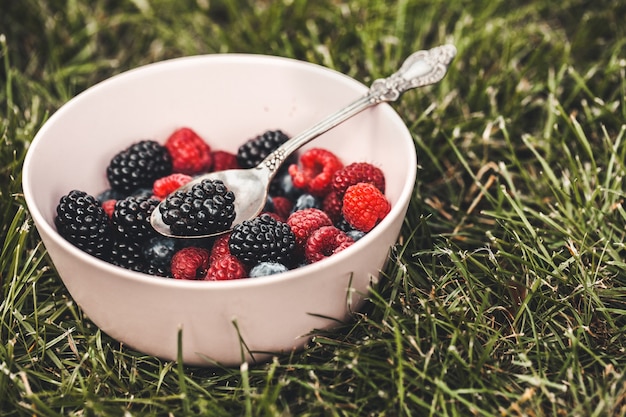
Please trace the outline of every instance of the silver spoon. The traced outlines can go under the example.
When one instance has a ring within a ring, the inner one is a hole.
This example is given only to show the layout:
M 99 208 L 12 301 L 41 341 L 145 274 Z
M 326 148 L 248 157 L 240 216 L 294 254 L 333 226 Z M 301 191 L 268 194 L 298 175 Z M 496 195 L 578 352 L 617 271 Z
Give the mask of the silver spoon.
M 154 229 L 162 235 L 179 238 L 202 238 L 214 236 L 230 231 L 236 225 L 257 216 L 265 206 L 268 193 L 269 184 L 286 158 L 301 147 L 317 137 L 364 110 L 379 103 L 395 101 L 407 90 L 436 83 L 445 76 L 449 64 L 456 54 L 456 48 L 452 45 L 443 45 L 427 50 L 420 50 L 410 55 L 403 63 L 399 70 L 387 78 L 374 80 L 367 94 L 284 143 L 255 167 L 246 169 L 234 169 L 209 173 L 198 177 L 181 187 L 176 191 L 187 191 L 194 185 L 206 179 L 220 180 L 235 194 L 235 218 L 230 229 L 216 232 L 211 234 L 187 236 L 173 234 L 168 225 L 163 222 L 159 206 L 153 210 L 150 221 Z

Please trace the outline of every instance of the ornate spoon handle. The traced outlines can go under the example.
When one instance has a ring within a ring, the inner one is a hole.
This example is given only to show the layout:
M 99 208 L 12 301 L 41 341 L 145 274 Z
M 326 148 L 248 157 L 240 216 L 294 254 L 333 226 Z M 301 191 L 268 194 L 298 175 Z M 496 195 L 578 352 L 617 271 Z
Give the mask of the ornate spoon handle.
M 366 95 L 339 111 L 330 116 L 286 142 L 271 154 L 259 165 L 259 169 L 268 170 L 269 178 L 273 177 L 281 163 L 292 153 L 310 141 L 360 112 L 374 105 L 384 102 L 391 102 L 397 100 L 405 91 L 415 88 L 433 84 L 439 81 L 445 76 L 449 64 L 456 54 L 456 48 L 452 45 L 443 45 L 427 50 L 420 50 L 410 55 L 403 63 L 399 70 L 387 78 L 374 80 Z

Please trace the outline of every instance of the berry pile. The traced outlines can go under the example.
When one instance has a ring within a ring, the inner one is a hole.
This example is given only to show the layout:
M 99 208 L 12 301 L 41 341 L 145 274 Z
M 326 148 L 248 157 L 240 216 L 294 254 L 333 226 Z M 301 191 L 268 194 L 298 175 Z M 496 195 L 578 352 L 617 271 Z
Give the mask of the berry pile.
M 230 233 L 207 239 L 175 239 L 158 235 L 149 223 L 150 215 L 160 201 L 165 201 L 161 214 L 174 232 L 180 235 L 205 234 L 228 227 L 234 219 L 234 195 L 221 182 L 206 180 L 184 193 L 176 190 L 197 175 L 218 170 L 255 166 L 289 138 L 281 130 L 269 130 L 245 142 L 236 153 L 214 149 L 190 128 L 184 127 L 173 132 L 162 145 L 152 140 L 142 140 L 121 151 L 111 159 L 106 173 L 110 188 L 95 197 L 77 189 L 73 190 L 59 200 L 54 221 L 59 234 L 81 250 L 120 267 L 152 275 L 187 280 L 229 280 L 272 275 L 322 260 L 347 248 L 375 227 L 387 214 L 391 207 L 385 196 L 385 176 L 379 168 L 369 162 L 356 162 L 346 165 L 331 150 L 312 148 L 292 157 L 271 183 L 269 197 L 263 212 L 256 218 L 235 225 Z

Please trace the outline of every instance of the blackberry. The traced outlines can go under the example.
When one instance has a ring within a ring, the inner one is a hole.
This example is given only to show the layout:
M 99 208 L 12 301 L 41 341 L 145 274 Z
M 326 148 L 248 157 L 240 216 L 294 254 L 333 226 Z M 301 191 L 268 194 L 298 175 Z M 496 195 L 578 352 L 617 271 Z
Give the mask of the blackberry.
M 143 140 L 132 145 L 114 156 L 110 162 L 106 170 L 107 178 L 112 189 L 128 194 L 132 193 L 139 188 L 151 188 L 154 181 L 159 178 L 169 175 L 172 171 L 172 162 L 171 157 L 166 148 L 155 141 L 151 140 Z
M 96 198 L 80 190 L 73 190 L 61 198 L 56 208 L 56 215 L 54 221 L 58 233 L 71 243 L 80 249 L 92 255 L 102 259 L 106 253 L 110 236 L 109 219 L 106 213 Z
M 289 139 L 287 135 L 280 130 L 269 130 L 253 139 L 250 139 L 238 148 L 237 157 L 237 162 L 241 168 L 251 168 L 256 166 L 261 162 L 272 152 Z
M 296 244 L 296 239 L 294 234 L 288 224 L 276 220 L 269 215 L 264 214 L 253 219 L 245 221 L 235 226 L 232 231 L 229 240 L 229 249 L 232 255 L 236 256 L 240 261 L 249 266 L 253 266 L 262 262 L 272 262 L 290 265 L 293 257 Z
M 234 193 L 227 188 L 222 181 L 206 179 L 199 183 L 194 185 L 187 191 L 178 191 L 167 197 L 160 207 L 163 222 L 168 225 L 173 234 L 183 236 L 192 236 L 210 234 L 223 231 L 229 229 L 235 217 L 234 202 L 235 198 Z
M 137 272 L 146 272 L 147 265 L 143 256 L 142 247 L 140 242 L 125 239 L 121 236 L 117 236 L 112 243 L 108 257 L 109 262 L 117 266 Z
M 130 196 L 116 202 L 112 217 L 112 224 L 115 231 L 127 239 L 140 242 L 144 241 L 156 235 L 156 232 L 150 223 L 150 217 L 152 212 L 161 201 L 150 197 L 142 196 L 138 197 Z

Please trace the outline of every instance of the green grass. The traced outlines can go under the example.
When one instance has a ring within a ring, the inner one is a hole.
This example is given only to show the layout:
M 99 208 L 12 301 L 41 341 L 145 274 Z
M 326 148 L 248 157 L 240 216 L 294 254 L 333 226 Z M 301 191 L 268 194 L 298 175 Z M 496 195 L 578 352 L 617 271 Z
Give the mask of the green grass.
M 0 415 L 288 415 L 583 416 L 626 415 L 626 218 L 624 177 L 626 173 L 626 7 L 618 0 L 452 1 L 397 0 L 303 1 L 27 0 L 0 2 Z M 305 349 L 258 366 L 210 369 L 186 367 L 135 352 L 105 335 L 84 316 L 57 277 L 29 217 L 21 193 L 21 165 L 30 141 L 49 115 L 76 94 L 103 79 L 136 66 L 177 56 L 221 52 L 252 52 L 294 57 L 335 68 L 365 83 L 391 73 L 411 51 L 453 42 L 460 52 L 444 81 L 435 86 L 408 93 L 395 105 L 414 135 L 420 164 L 414 196 L 399 239 L 381 281 L 362 310 L 336 329 L 317 332 Z

